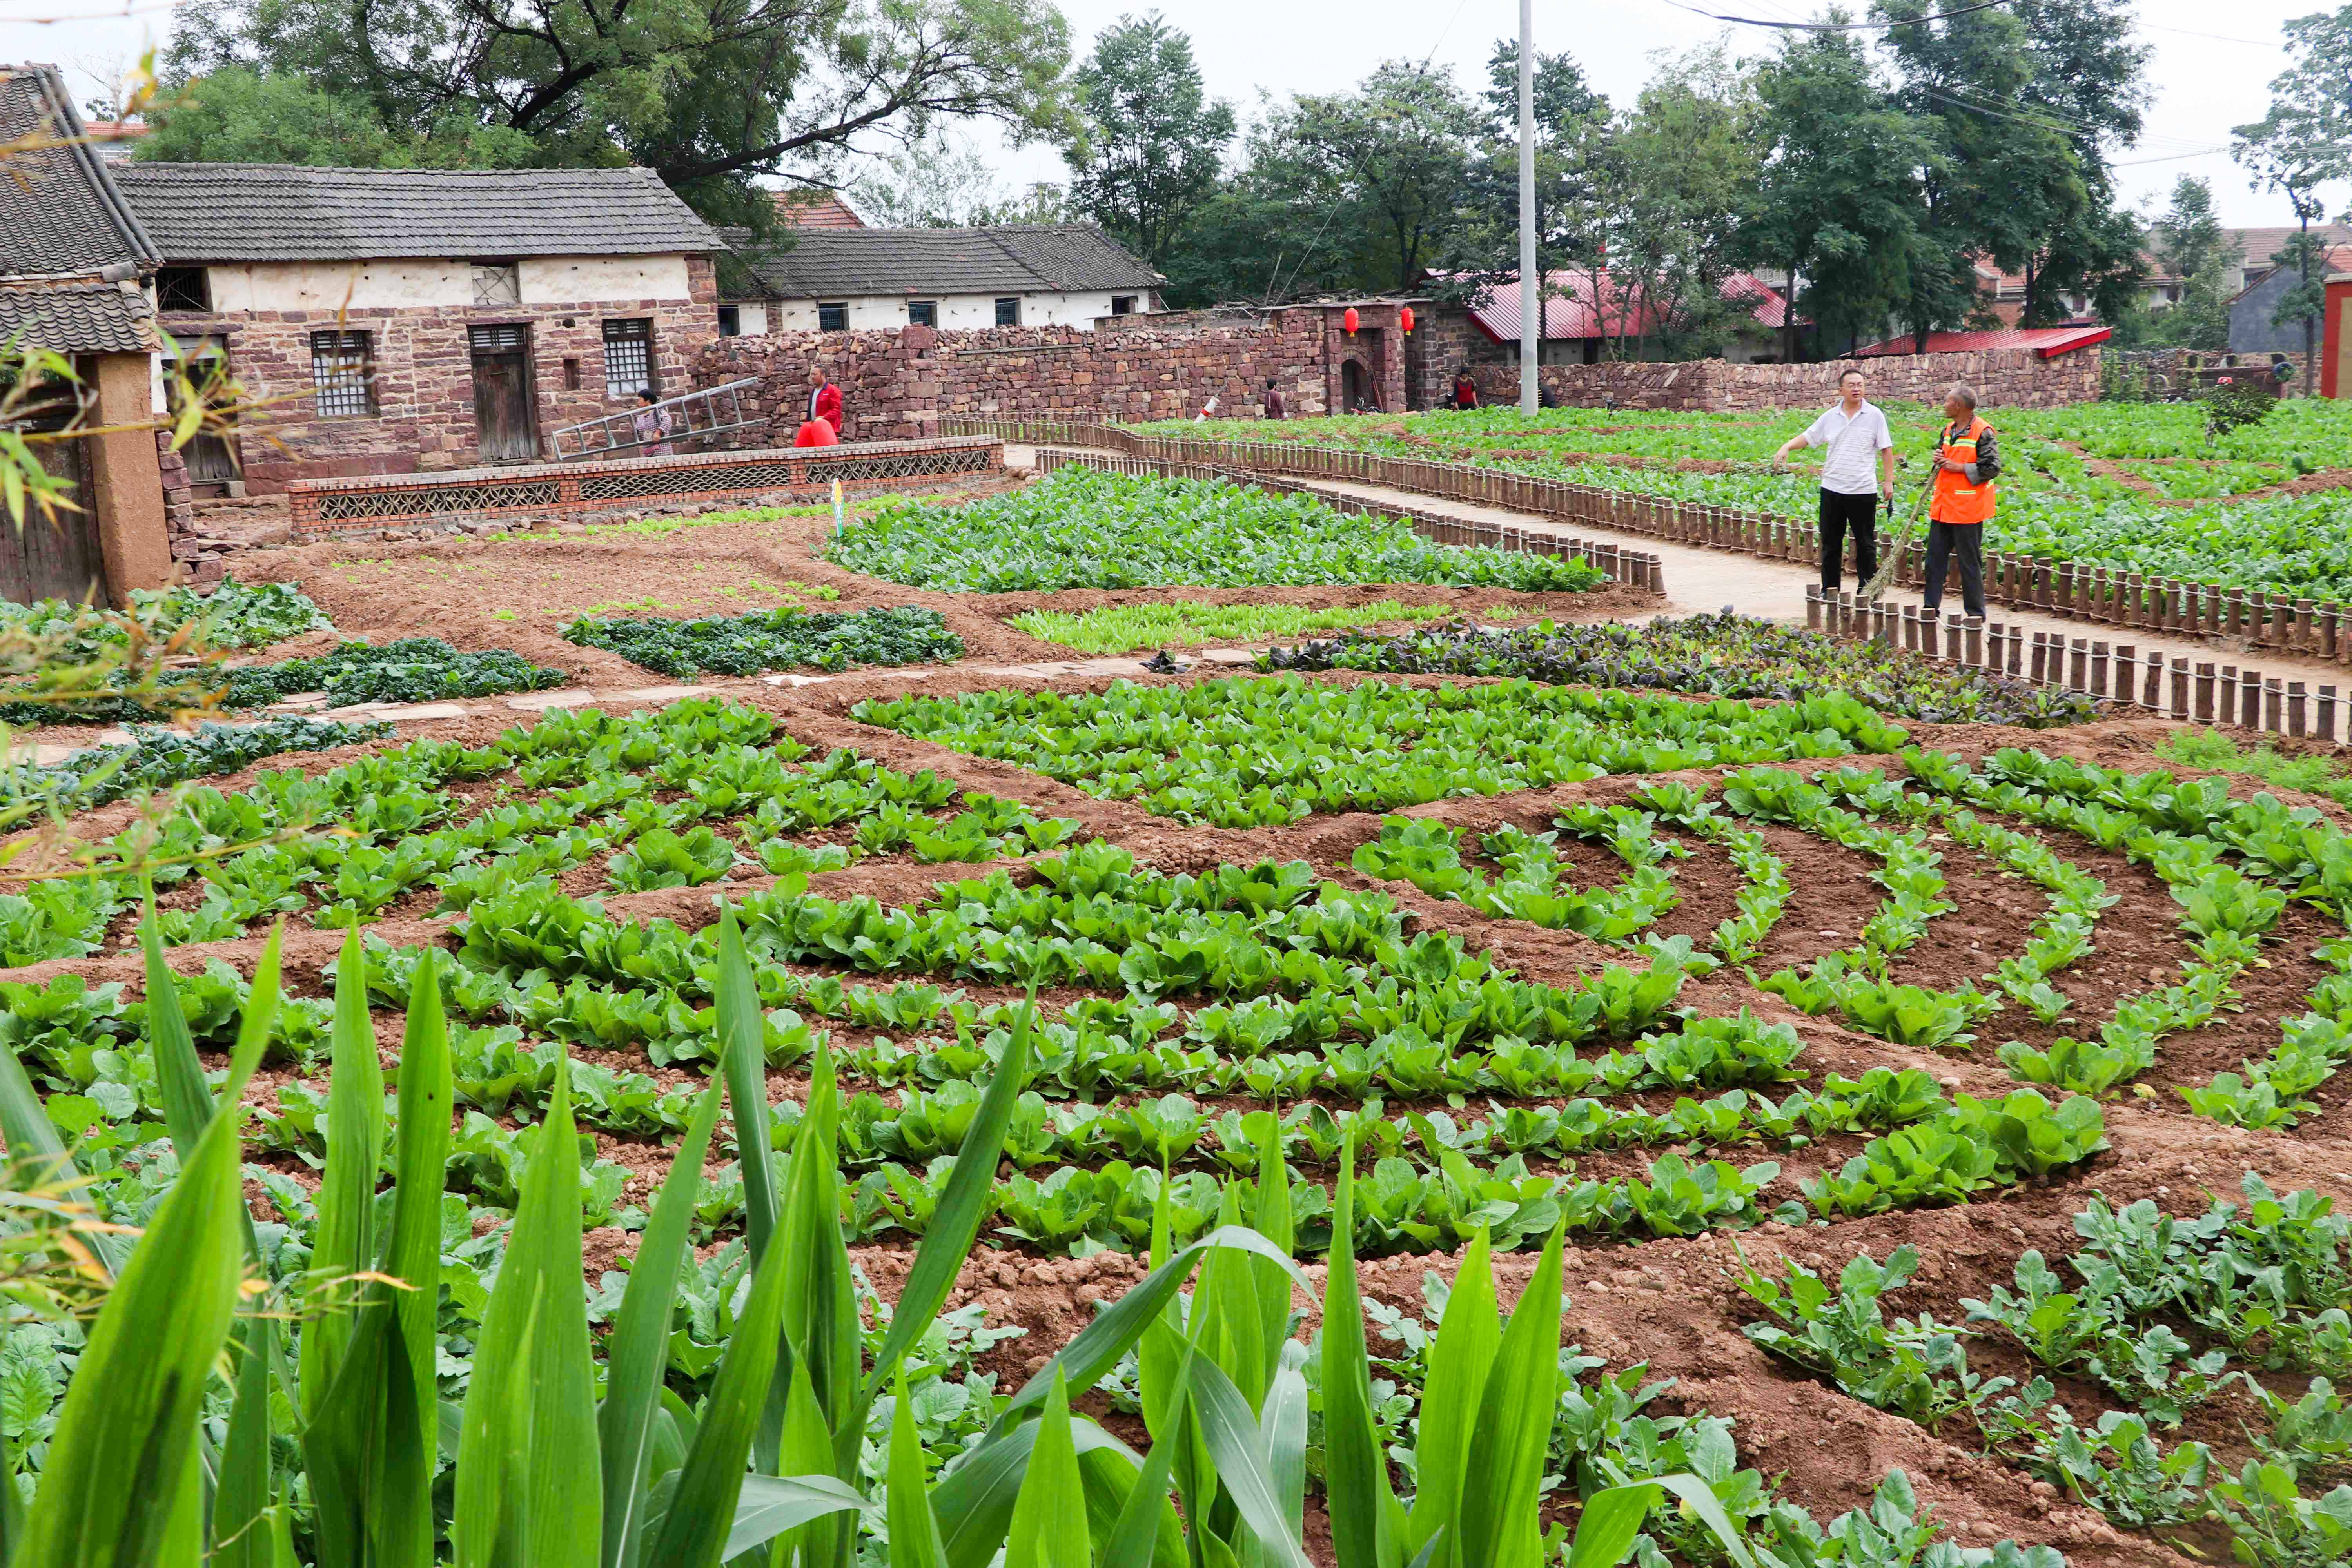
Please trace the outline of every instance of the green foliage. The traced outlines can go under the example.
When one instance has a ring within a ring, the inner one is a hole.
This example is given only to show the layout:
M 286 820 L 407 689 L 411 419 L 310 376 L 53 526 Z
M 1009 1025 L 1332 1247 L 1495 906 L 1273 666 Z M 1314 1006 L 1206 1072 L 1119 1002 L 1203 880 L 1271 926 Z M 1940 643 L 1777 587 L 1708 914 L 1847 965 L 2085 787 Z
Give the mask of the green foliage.
M 168 730 L 135 731 L 131 745 L 88 747 L 52 765 L 21 764 L 0 773 L 0 803 L 54 798 L 72 808 L 93 807 L 142 790 L 158 789 L 198 778 L 237 772 L 259 760 L 289 752 L 330 750 L 383 738 L 393 731 L 384 723 L 323 721 L 295 714 L 248 725 L 201 723 L 189 732 Z
M 566 641 L 614 652 L 649 670 L 683 679 L 710 673 L 740 676 L 806 666 L 839 670 L 856 666 L 950 662 L 963 656 L 964 646 L 936 611 L 911 607 L 879 607 L 857 612 L 814 614 L 788 607 L 730 617 L 711 617 L 682 621 L 583 618 L 562 629 Z
M 1432 544 L 1402 522 L 1345 515 L 1312 496 L 1276 494 L 1220 480 L 1139 479 L 1073 466 L 1006 495 L 949 507 L 916 499 L 890 503 L 834 539 L 827 558 L 845 568 L 914 586 L 957 592 L 1001 593 L 1084 587 L 1425 583 L 1528 590 L 1580 591 L 1601 585 L 1601 573 L 1581 559 Z
M 1319 609 L 1279 605 L 1213 605 L 1181 600 L 1142 605 L 1110 605 L 1079 613 L 1035 609 L 1013 617 L 1007 623 L 1033 637 L 1095 656 L 1153 648 L 1256 639 L 1391 622 L 1437 619 L 1454 613 L 1450 605 L 1409 605 L 1389 599 L 1359 605 Z

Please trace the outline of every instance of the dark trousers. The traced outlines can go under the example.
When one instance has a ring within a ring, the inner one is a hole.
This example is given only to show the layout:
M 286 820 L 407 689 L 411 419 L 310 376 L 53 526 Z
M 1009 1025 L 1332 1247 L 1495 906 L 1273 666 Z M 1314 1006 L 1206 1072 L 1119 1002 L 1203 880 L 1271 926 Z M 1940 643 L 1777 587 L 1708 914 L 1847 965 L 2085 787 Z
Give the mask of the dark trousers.
M 1982 524 L 1955 524 L 1930 521 L 1927 534 L 1923 595 L 1924 607 L 1932 612 L 1939 607 L 1951 560 L 1957 557 L 1961 574 L 1965 614 L 1981 617 L 1985 613 L 1982 552 Z
M 1840 589 L 1846 532 L 1852 529 L 1858 583 L 1866 583 L 1876 573 L 1875 521 L 1877 500 L 1875 493 L 1848 494 L 1821 489 L 1819 493 L 1819 521 L 1821 549 L 1821 582 L 1824 593 L 1834 594 Z

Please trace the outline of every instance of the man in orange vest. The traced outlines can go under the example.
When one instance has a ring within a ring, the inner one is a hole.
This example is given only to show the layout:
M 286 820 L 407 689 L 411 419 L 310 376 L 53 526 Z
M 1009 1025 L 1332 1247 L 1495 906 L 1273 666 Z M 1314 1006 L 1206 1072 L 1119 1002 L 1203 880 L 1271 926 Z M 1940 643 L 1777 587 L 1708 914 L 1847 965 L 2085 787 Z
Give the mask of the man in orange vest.
M 1948 391 L 1944 405 L 1948 423 L 1940 437 L 1936 458 L 1925 566 L 1924 607 L 1931 616 L 1938 610 L 1951 560 L 1956 554 L 1960 567 L 1965 613 L 1977 617 L 1984 615 L 1982 528 L 1994 513 L 1999 461 L 1994 431 L 1977 415 L 1977 395 L 1968 384 L 1955 383 Z

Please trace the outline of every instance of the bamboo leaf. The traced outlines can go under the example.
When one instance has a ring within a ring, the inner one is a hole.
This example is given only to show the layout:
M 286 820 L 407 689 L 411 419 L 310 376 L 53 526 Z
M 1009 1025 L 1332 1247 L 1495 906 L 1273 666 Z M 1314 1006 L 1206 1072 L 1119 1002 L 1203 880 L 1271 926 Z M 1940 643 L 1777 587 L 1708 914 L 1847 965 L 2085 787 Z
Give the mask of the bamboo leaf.
M 720 1089 L 713 1083 L 698 1100 L 644 1233 L 607 1346 L 608 1375 L 598 1417 L 604 1506 L 603 1568 L 621 1568 L 635 1563 L 645 1521 L 645 1505 L 651 1482 L 648 1461 L 665 1373 L 680 1268 L 688 1249 L 704 1163 L 720 1106 Z
M 451 1534 L 457 1568 L 520 1568 L 595 1562 L 602 1542 L 601 1475 L 585 1462 L 598 1444 L 583 1273 L 579 1146 L 568 1097 L 568 1058 L 560 1056 L 547 1109 L 523 1176 L 513 1227 L 484 1317 L 464 1414 Z
M 1657 1483 L 1648 1481 L 1604 1489 L 1585 1500 L 1570 1552 L 1569 1568 L 1615 1568 L 1625 1561 L 1647 1515 L 1663 1493 Z
M 1006 1543 L 1005 1568 L 1092 1568 L 1092 1546 L 1087 1521 L 1087 1502 L 1072 1435 L 1066 1384 L 1058 1375 L 1048 1393 L 1037 1423 L 1037 1434 L 1013 1509 Z
M 1014 1030 L 961 1147 L 945 1190 L 922 1238 L 893 1315 L 891 1327 L 866 1381 L 867 1403 L 894 1374 L 902 1358 L 936 1318 L 976 1239 L 992 1198 L 1006 1132 L 1018 1099 L 1026 1087 L 1036 990 L 1033 981 Z
M 1444 1531 L 1447 1542 L 1457 1546 L 1463 1537 L 1457 1519 L 1463 1504 L 1463 1486 L 1476 1416 L 1502 1335 L 1487 1237 L 1482 1227 L 1465 1251 L 1428 1356 L 1429 1372 L 1422 1406 L 1415 1469 L 1419 1489 L 1411 1514 L 1405 1551 L 1416 1553 Z M 1437 1562 L 1459 1562 L 1457 1552 L 1442 1547 Z
M 137 1568 L 175 1560 L 193 1563 L 202 1543 L 196 1429 L 207 1380 L 229 1337 L 245 1258 L 238 1110 L 212 1119 L 131 1255 L 89 1335 L 62 1410 L 16 1562 L 31 1568 Z M 265 1015 L 261 1027 L 242 1029 L 221 1103 L 235 1108 L 260 1058 L 274 1005 L 279 933 L 274 930 L 261 957 L 248 1010 Z
M 1354 1152 L 1351 1139 L 1341 1153 L 1335 1197 L 1321 1333 L 1321 1382 L 1324 1398 L 1325 1477 L 1335 1556 L 1339 1568 L 1389 1568 L 1396 1556 L 1384 1525 L 1392 1500 L 1371 1410 L 1369 1363 L 1352 1245 Z
M 902 1368 L 895 1376 L 894 1401 L 887 1484 L 887 1520 L 889 1535 L 889 1568 L 945 1568 L 945 1550 L 930 1501 L 923 1452 Z
M 1542 1555 L 1538 1511 L 1543 1469 L 1559 1406 L 1558 1355 L 1563 1303 L 1561 1289 L 1564 1223 L 1556 1226 L 1504 1331 L 1479 1399 L 1475 1442 L 1478 1463 L 1465 1475 L 1459 1515 L 1460 1563 L 1507 1568 L 1535 1568 Z

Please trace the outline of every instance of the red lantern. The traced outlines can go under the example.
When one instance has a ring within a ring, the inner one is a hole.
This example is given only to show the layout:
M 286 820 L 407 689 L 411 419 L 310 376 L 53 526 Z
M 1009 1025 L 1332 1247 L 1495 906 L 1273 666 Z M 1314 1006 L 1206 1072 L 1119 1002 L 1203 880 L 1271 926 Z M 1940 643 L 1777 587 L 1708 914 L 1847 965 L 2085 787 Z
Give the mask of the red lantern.
M 1353 307 L 1348 307 L 1343 313 L 1342 321 L 1345 331 L 1352 337 L 1358 331 L 1360 319 L 1358 310 Z
M 1415 320 L 1413 310 L 1409 305 L 1402 309 L 1400 316 L 1400 324 L 1402 333 L 1409 335 L 1412 331 Z

